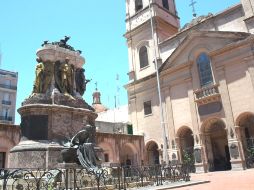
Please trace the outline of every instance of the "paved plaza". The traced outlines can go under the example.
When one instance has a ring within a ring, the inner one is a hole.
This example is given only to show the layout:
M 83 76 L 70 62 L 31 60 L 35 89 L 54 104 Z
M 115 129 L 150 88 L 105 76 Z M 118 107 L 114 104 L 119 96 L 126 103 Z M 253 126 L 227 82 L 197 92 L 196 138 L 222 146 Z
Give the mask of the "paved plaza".
M 192 174 L 191 176 L 191 180 L 195 181 L 202 180 L 206 180 L 210 181 L 209 183 L 205 183 L 197 185 L 189 186 L 178 188 L 172 188 L 170 189 L 185 190 L 254 190 L 254 169 L 248 169 L 250 170 L 238 171 L 229 171 L 213 172 L 202 174 Z

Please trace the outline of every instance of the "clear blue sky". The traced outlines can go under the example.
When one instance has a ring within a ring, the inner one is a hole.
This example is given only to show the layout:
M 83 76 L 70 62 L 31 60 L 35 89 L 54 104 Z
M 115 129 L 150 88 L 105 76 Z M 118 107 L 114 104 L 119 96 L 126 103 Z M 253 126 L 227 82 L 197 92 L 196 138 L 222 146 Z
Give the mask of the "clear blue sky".
M 6 70 L 17 71 L 19 74 L 17 100 L 16 107 L 19 108 L 23 100 L 31 94 L 35 74 L 36 56 L 36 51 L 40 46 L 44 40 L 56 41 L 67 35 L 71 36 L 69 43 L 76 49 L 81 49 L 86 60 L 85 69 L 87 78 L 93 80 L 87 86 L 87 90 L 84 96 L 85 100 L 90 104 L 92 103 L 92 94 L 95 88 L 94 82 L 98 81 L 98 87 L 102 94 L 102 103 L 109 107 L 114 107 L 114 97 L 117 88 L 116 75 L 118 73 L 120 77 L 118 82 L 120 87 L 120 105 L 127 104 L 127 94 L 122 86 L 127 83 L 128 79 L 127 75 L 128 69 L 127 47 L 123 35 L 125 32 L 125 0 L 97 1 L 93 0 L 89 1 L 85 0 L 1 0 L 0 5 L 0 44 L 2 55 L 2 61 L 1 68 Z M 196 9 L 198 15 L 207 14 L 208 12 L 217 13 L 230 6 L 239 3 L 239 0 L 197 0 Z M 192 19 L 192 10 L 189 6 L 191 0 L 176 0 L 178 12 L 182 26 Z M 16 123 L 19 124 L 20 120 L 19 114 L 16 114 Z

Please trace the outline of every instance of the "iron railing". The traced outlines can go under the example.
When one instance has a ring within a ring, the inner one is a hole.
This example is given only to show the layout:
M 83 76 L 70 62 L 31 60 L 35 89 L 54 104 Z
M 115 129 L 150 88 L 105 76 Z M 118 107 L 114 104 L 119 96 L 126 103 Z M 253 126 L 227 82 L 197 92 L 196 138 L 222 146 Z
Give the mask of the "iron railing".
M 5 88 L 13 90 L 17 90 L 17 86 L 9 85 L 4 84 L 0 84 L 0 88 Z
M 254 138 L 248 138 L 247 140 L 246 138 L 247 144 L 246 159 L 246 164 L 247 168 L 254 168 Z
M 0 116 L 0 120 L 5 121 L 12 121 L 12 117 L 10 116 L 5 117 L 7 116 Z
M 3 100 L 2 99 L 2 104 L 7 105 L 11 105 L 11 101 Z
M 125 190 L 131 188 L 135 188 L 153 185 L 161 186 L 165 182 L 177 182 L 181 181 L 185 182 L 190 180 L 189 171 L 189 167 L 186 165 L 179 164 L 177 165 L 170 165 L 164 166 L 160 165 L 148 166 L 132 166 L 114 167 L 102 168 L 95 170 L 88 170 L 79 168 L 71 169 L 6 169 L 0 169 L 0 189 L 5 190 L 15 190 L 13 189 L 22 190 L 65 190 L 94 189 L 100 190 L 111 189 Z

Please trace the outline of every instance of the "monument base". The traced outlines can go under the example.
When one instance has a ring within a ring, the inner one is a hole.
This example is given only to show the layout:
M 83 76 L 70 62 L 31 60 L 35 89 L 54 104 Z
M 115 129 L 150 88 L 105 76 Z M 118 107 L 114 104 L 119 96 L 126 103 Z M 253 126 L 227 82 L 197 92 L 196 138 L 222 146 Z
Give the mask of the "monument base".
M 56 168 L 58 163 L 62 162 L 61 157 L 61 152 L 64 148 L 64 147 L 56 143 L 44 141 L 37 141 L 25 140 L 27 141 L 22 141 L 10 151 L 9 160 L 9 167 L 12 168 L 48 168 L 46 169 L 52 168 Z

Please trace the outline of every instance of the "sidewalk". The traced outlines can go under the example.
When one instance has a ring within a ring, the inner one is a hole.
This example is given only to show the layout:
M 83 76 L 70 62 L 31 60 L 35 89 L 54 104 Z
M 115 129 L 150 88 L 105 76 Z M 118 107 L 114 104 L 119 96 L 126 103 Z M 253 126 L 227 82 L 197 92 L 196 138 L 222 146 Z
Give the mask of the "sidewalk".
M 254 169 L 247 169 L 249 170 L 237 171 L 231 171 L 213 172 L 202 174 L 191 174 L 191 181 L 210 181 L 210 183 L 205 183 L 196 185 L 188 186 L 177 188 L 169 188 L 167 189 L 186 190 L 254 190 Z

